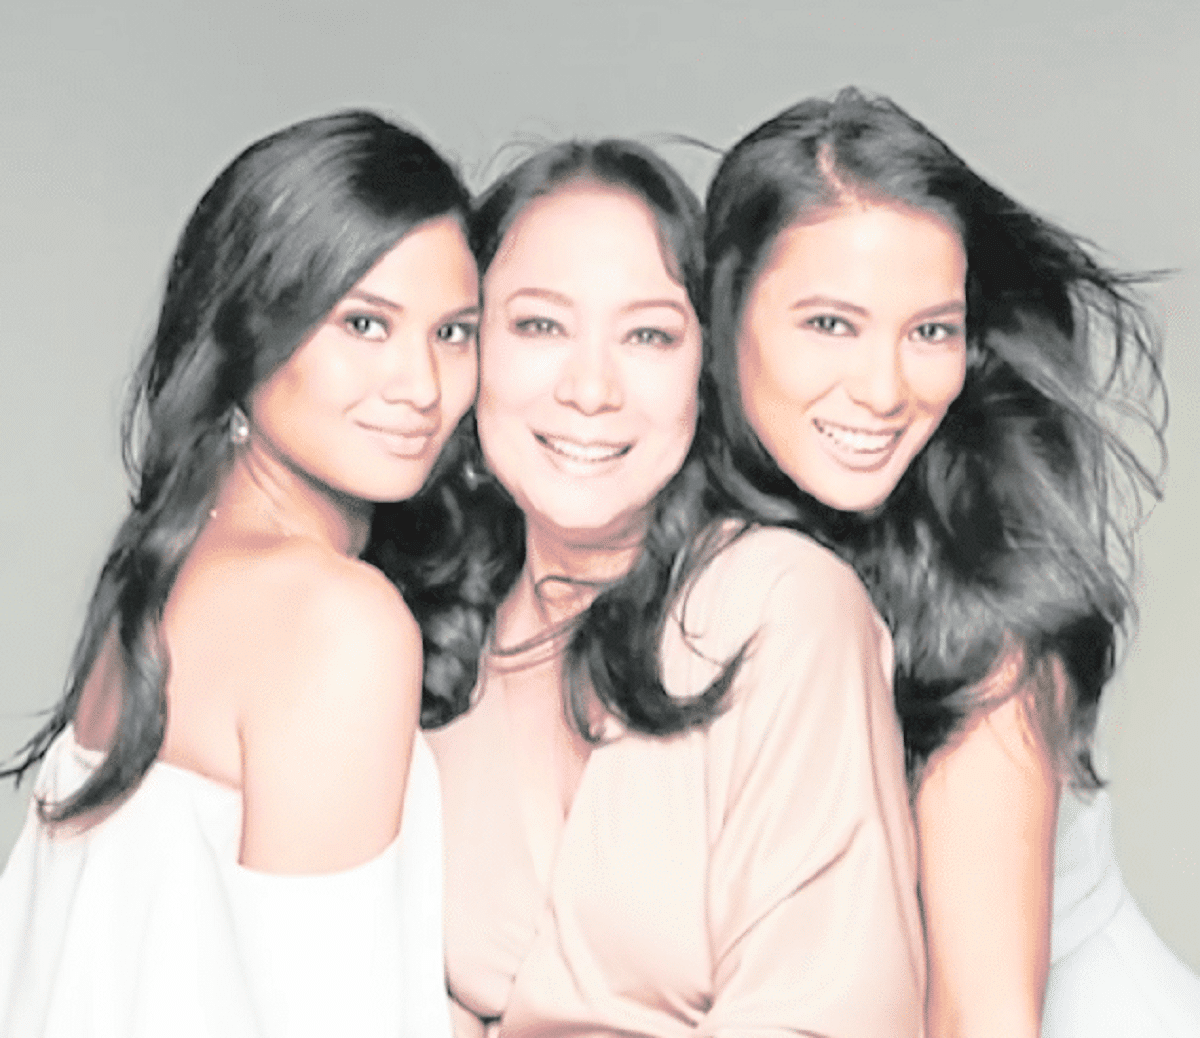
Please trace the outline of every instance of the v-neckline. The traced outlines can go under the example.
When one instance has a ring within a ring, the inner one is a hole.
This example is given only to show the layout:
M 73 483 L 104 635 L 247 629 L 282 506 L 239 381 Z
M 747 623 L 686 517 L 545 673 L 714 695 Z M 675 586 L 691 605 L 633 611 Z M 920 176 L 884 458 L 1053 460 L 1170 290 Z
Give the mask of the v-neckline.
M 521 763 L 517 750 L 514 719 L 509 703 L 506 683 L 501 675 L 493 675 L 492 682 L 500 718 L 507 767 L 526 849 L 535 875 L 541 888 L 548 893 L 572 827 L 572 819 L 576 815 L 598 752 L 604 748 L 604 743 L 593 746 L 581 770 L 568 806 L 563 810 L 556 790 L 552 789 L 539 796 Z M 560 819 L 556 828 L 550 832 L 542 823 L 543 817 Z

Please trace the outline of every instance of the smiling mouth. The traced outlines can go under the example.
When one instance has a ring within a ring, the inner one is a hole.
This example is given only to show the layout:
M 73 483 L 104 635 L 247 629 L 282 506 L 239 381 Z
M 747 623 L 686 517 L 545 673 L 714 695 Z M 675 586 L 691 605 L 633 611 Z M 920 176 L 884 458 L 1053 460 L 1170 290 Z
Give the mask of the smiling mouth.
M 839 424 L 820 419 L 813 419 L 813 425 L 831 446 L 842 453 L 867 457 L 884 454 L 896 444 L 904 432 L 904 428 L 882 431 L 873 431 Z
M 359 422 L 360 426 L 367 431 L 376 435 L 383 443 L 389 452 L 402 457 L 411 457 L 421 455 L 437 431 L 437 427 L 422 427 L 410 429 L 401 429 L 371 425 Z
M 565 438 L 535 433 L 535 439 L 551 452 L 571 461 L 588 464 L 598 464 L 611 461 L 624 456 L 632 449 L 632 443 L 616 444 L 601 442 L 591 442 L 585 443 Z

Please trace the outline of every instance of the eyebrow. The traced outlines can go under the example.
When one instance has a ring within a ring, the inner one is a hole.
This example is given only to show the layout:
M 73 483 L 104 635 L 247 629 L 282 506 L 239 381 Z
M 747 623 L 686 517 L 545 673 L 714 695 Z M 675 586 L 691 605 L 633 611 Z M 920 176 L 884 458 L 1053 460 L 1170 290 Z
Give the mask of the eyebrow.
M 381 296 L 358 289 L 352 289 L 347 293 L 345 298 L 355 298 L 367 303 L 383 307 L 396 312 L 402 311 L 405 308 L 400 304 Z
M 797 310 L 815 306 L 827 306 L 857 314 L 866 317 L 871 315 L 867 309 L 856 304 L 824 295 L 815 295 L 798 300 L 791 304 L 789 310 Z M 955 314 L 962 315 L 966 313 L 965 301 L 960 300 L 951 300 L 919 311 L 911 316 L 910 320 Z
M 561 293 L 549 289 L 533 287 L 518 288 L 505 299 L 505 305 L 522 296 L 531 296 L 564 306 L 573 306 L 572 300 Z
M 458 309 L 444 316 L 443 320 L 452 320 L 467 317 L 477 317 L 480 313 L 481 307 L 477 304 L 473 304 Z
M 574 301 L 568 296 L 553 290 L 544 288 L 528 287 L 516 290 L 505 299 L 506 305 L 523 296 L 532 296 L 566 307 L 574 306 Z M 674 299 L 650 299 L 634 301 L 622 307 L 620 312 L 627 313 L 645 309 L 666 308 L 674 310 L 686 319 L 689 311 Z
M 406 309 L 400 304 L 381 296 L 358 289 L 352 289 L 344 298 L 354 298 L 367 303 L 385 308 L 398 313 Z M 480 308 L 478 304 L 471 304 L 444 315 L 443 320 L 452 320 L 469 316 L 475 316 L 479 314 Z
M 688 316 L 688 310 L 676 300 L 670 299 L 650 299 L 652 300 L 637 301 L 629 304 L 622 308 L 622 313 L 629 313 L 644 309 L 667 308 L 675 311 L 686 320 Z

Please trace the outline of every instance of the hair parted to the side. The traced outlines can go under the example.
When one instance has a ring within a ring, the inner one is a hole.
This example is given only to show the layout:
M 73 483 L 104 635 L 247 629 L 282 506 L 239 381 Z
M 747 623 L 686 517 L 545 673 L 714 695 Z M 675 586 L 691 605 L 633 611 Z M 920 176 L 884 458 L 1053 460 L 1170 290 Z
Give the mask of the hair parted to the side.
M 709 459 L 713 478 L 736 498 L 747 519 L 793 526 L 815 536 L 854 564 L 895 636 L 895 692 L 912 776 L 987 697 L 986 676 L 1006 660 L 1019 659 L 1035 692 L 1034 718 L 1063 775 L 1086 787 L 1098 785 L 1090 748 L 1100 694 L 1115 665 L 1117 638 L 1131 619 L 1132 531 L 1148 499 L 1159 497 L 1158 464 L 1146 465 L 1123 434 L 1136 426 L 1162 460 L 1166 411 L 1157 333 L 1130 287 L 1145 279 L 1105 268 L 1086 244 L 1031 212 L 980 178 L 935 135 L 889 100 L 846 89 L 831 99 L 803 100 L 751 132 L 725 156 L 707 195 L 705 307 L 711 364 L 721 400 L 726 439 Z M 961 235 L 967 258 L 967 371 L 963 392 L 883 507 L 866 516 L 837 513 L 796 488 L 767 453 L 744 418 L 736 357 L 744 307 L 781 231 L 797 221 L 811 221 L 851 202 L 912 206 L 944 218 Z M 1060 666 L 1068 682 L 1053 680 Z
M 415 499 L 377 509 L 369 555 L 398 584 L 423 630 L 425 661 L 425 726 L 442 725 L 468 708 L 496 608 L 511 589 L 525 561 L 524 517 L 496 480 L 477 476 L 486 470 L 473 426 L 463 426 L 457 448 L 464 463 Z M 683 467 L 657 496 L 642 550 L 628 574 L 605 587 L 565 632 L 565 712 L 583 736 L 596 739 L 587 719 L 592 695 L 629 729 L 660 736 L 704 723 L 714 716 L 742 658 L 731 660 L 710 687 L 694 698 L 671 697 L 662 685 L 658 665 L 660 640 L 673 602 L 717 546 L 712 519 L 717 514 L 702 462 L 714 434 L 714 392 L 707 372 L 701 376 L 697 434 Z M 644 203 L 654 217 L 667 270 L 684 286 L 695 308 L 703 282 L 702 205 L 678 174 L 649 148 L 632 141 L 608 139 L 592 142 L 570 140 L 541 149 L 494 182 L 475 203 L 469 237 L 483 277 L 516 219 L 531 202 L 577 182 L 591 182 L 625 192 Z
M 166 721 L 165 685 L 169 663 L 158 629 L 167 597 L 234 457 L 228 422 L 234 406 L 246 407 L 251 393 L 285 362 L 313 328 L 397 241 L 421 222 L 448 214 L 466 220 L 470 200 L 454 171 L 424 140 L 367 111 L 348 111 L 297 123 L 250 145 L 219 174 L 188 219 L 171 263 L 156 331 L 136 370 L 123 425 L 124 458 L 134 487 L 131 510 L 115 537 L 89 605 L 63 695 L 48 721 L 1 774 L 21 778 L 73 718 L 85 683 L 110 632 L 116 629 L 123 672 L 121 712 L 114 740 L 101 765 L 74 795 L 57 805 L 41 804 L 44 818 L 61 821 L 117 801 L 135 787 L 160 752 Z

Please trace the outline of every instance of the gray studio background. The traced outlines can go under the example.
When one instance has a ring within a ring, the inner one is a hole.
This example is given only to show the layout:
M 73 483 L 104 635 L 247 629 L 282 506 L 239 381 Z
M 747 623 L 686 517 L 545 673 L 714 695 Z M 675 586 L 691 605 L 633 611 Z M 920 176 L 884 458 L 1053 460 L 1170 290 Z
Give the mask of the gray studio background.
M 1141 630 L 1105 707 L 1100 745 L 1115 807 L 1116 844 L 1129 887 L 1161 935 L 1195 969 L 1200 969 L 1200 803 L 1196 756 L 1200 735 L 1200 691 L 1195 678 L 1200 560 L 1195 531 L 1200 492 L 1200 7 L 1194 0 L 1052 0 L 786 3 L 665 0 L 454 4 L 398 0 L 278 5 L 245 0 L 207 0 L 203 5 L 134 0 L 64 3 L 0 12 L 0 460 L 2 564 L 0 571 L 0 751 L 13 751 L 36 726 L 32 714 L 57 698 L 92 581 L 127 500 L 116 431 L 126 379 L 152 324 L 166 263 L 185 216 L 219 168 L 252 139 L 298 118 L 353 104 L 372 106 L 414 125 L 459 161 L 474 187 L 481 187 L 496 149 L 516 136 L 687 134 L 723 147 L 791 101 L 852 82 L 891 95 L 948 140 L 975 168 L 1028 205 L 1100 243 L 1119 266 L 1177 270 L 1151 296 L 1169 335 L 1166 369 L 1172 399 L 1168 496 L 1145 529 Z M 24 794 L 0 788 L 0 861 L 6 856 L 23 818 Z M 713 166 L 711 156 L 676 144 L 665 151 L 699 187 Z

